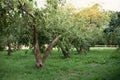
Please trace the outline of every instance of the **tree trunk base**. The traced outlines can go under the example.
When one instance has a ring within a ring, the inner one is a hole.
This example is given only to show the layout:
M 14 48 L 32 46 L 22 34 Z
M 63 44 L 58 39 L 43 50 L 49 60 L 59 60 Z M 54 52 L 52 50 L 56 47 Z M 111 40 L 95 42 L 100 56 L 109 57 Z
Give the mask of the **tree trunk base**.
M 43 67 L 43 64 L 39 63 L 38 64 L 37 62 L 36 67 L 39 68 Z
M 11 43 L 9 41 L 7 45 L 8 47 L 8 56 L 11 56 L 11 50 L 12 52 L 11 47 Z

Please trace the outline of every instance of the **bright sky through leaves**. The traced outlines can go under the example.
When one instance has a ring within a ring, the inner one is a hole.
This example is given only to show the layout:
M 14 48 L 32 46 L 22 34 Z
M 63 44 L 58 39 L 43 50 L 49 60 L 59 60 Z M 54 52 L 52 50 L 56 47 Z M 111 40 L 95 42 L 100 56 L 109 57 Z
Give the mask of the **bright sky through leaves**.
M 120 0 L 67 0 L 67 3 L 71 3 L 77 8 L 85 8 L 90 6 L 96 3 L 100 4 L 102 8 L 102 9 L 116 11 L 120 11 Z
M 97 3 L 100 4 L 101 8 L 106 10 L 119 11 L 120 11 L 120 0 L 65 0 L 68 2 L 66 3 L 71 3 L 72 4 L 77 8 L 85 8 L 93 5 Z M 46 3 L 46 0 L 33 0 L 37 2 L 37 7 L 41 8 L 39 7 L 45 7 Z

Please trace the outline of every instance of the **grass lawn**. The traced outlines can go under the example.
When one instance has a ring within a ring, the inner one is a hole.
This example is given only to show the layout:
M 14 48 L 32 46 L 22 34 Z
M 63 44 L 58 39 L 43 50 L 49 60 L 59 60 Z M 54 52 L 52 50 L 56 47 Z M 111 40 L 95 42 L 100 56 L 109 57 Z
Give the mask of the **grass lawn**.
M 73 51 L 71 55 L 71 58 L 65 60 L 61 52 L 56 51 L 58 50 L 53 50 L 50 54 L 45 63 L 44 67 L 40 69 L 37 69 L 35 66 L 35 61 L 33 53 L 30 51 L 29 50 L 27 54 L 25 54 L 25 50 L 14 52 L 13 51 L 12 56 L 8 56 L 6 55 L 6 51 L 1 51 L 0 54 L 0 80 L 120 80 L 120 51 L 116 51 L 115 49 L 108 49 L 110 48 L 104 49 L 96 49 L 92 48 L 88 55 L 82 54 L 84 55 L 78 55 L 76 51 Z

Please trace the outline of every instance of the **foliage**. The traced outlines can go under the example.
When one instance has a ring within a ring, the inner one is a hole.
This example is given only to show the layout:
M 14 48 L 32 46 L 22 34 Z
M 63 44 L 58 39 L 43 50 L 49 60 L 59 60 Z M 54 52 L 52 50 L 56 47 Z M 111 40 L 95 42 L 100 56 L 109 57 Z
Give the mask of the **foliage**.
M 0 4 L 1 10 L 0 14 L 1 20 L 0 24 L 1 26 L 1 32 L 0 30 L 1 34 L 0 32 L 1 37 L 1 41 L 5 43 L 2 45 L 6 46 L 9 41 L 10 44 L 11 42 L 13 46 L 15 44 L 19 45 L 23 44 L 24 45 L 28 45 L 26 44 L 30 43 L 31 40 L 29 39 L 31 39 L 29 35 L 32 34 L 29 32 L 31 32 L 30 28 L 28 22 L 29 24 L 30 18 L 26 15 L 27 14 L 23 12 L 19 9 L 20 7 L 20 6 L 18 2 L 19 1 L 13 0 L 15 1 L 9 1 L 11 0 L 5 1 L 4 0 L 0 2 L 1 6 Z M 28 8 L 32 6 L 29 4 L 32 4 L 28 1 L 26 1 L 22 0 L 21 3 L 22 1 L 22 5 L 23 3 L 26 9 L 27 10 L 32 11 L 31 8 Z
M 39 56 L 39 48 L 40 46 L 40 51 L 44 50 L 47 48 L 43 46 L 50 44 L 58 35 L 61 35 L 62 37 L 54 47 L 60 48 L 63 54 L 67 57 L 72 51 L 71 49 L 77 48 L 76 49 L 79 53 L 83 51 L 86 53 L 89 50 L 90 46 L 94 46 L 95 44 L 104 43 L 103 36 L 104 35 L 108 44 L 114 44 L 119 46 L 120 48 L 120 12 L 108 12 L 101 10 L 99 4 L 96 4 L 88 8 L 87 8 L 80 10 L 77 9 L 73 6 L 69 4 L 68 5 L 64 5 L 65 1 L 63 0 L 47 0 L 47 3 L 46 8 L 42 9 L 35 8 L 34 9 L 32 0 L 1 0 L 0 5 L 0 11 L 1 9 L 0 16 L 0 27 L 1 25 L 0 34 L 0 49 L 4 48 L 7 44 L 11 44 L 17 46 L 17 49 L 20 45 L 31 46 L 29 45 L 34 45 L 35 52 L 37 53 L 36 60 Z M 87 63 L 99 63 L 99 61 L 94 61 L 96 60 L 89 58 L 84 62 Z M 104 64 L 107 62 L 103 60 L 102 59 L 102 63 L 100 60 L 100 64 Z M 51 50 L 49 49 L 48 53 Z M 39 46 L 38 48 L 38 44 L 39 42 Z M 104 34 L 103 32 L 104 29 Z M 33 34 L 34 31 L 34 36 Z
M 71 31 L 71 38 L 70 38 L 74 47 L 78 48 L 81 47 L 86 51 L 87 51 L 89 47 L 94 45 L 98 43 L 97 42 L 101 40 L 102 36 L 102 32 L 104 28 L 104 26 L 108 24 L 109 18 L 104 11 L 100 10 L 100 8 L 99 4 L 96 4 L 91 7 L 80 10 L 75 9 L 72 5 L 68 4 L 70 5 L 66 5 L 65 7 L 67 6 L 68 11 L 72 14 L 72 22 L 71 22 L 73 26 L 71 27 L 73 27 Z
M 119 46 L 120 44 L 119 40 L 120 42 L 120 12 L 111 12 L 110 19 L 111 17 L 111 19 L 109 27 L 104 30 L 105 36 L 108 43 L 109 44 L 114 44 Z
M 68 38 L 70 37 L 66 35 L 69 35 L 70 33 L 70 28 L 72 24 L 71 23 L 71 17 L 68 11 L 63 7 L 59 7 L 55 8 L 50 6 L 53 4 L 49 4 L 46 8 L 47 9 L 40 10 L 42 11 L 37 10 L 36 15 L 38 16 L 37 20 L 39 24 L 38 25 L 38 29 L 39 37 L 38 35 L 39 40 L 39 44 L 40 48 L 44 46 L 45 44 L 49 44 L 56 36 L 61 35 L 62 35 L 62 37 L 58 44 L 58 46 L 62 43 L 69 44 Z

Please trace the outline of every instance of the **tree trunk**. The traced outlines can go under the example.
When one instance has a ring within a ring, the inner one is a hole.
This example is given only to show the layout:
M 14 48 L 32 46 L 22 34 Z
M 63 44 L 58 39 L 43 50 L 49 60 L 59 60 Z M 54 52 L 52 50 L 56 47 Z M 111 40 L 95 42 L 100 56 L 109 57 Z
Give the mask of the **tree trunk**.
M 65 58 L 70 58 L 70 53 L 69 48 L 68 50 L 66 46 L 65 48 L 61 46 L 62 47 L 60 47 Z
M 118 48 L 120 51 L 120 44 L 118 44 Z
M 7 43 L 8 49 L 8 56 L 12 55 L 11 54 L 11 50 L 12 52 L 11 47 L 11 43 L 9 42 Z
M 78 53 L 78 54 L 82 54 L 83 48 L 82 50 L 82 46 L 78 47 L 76 47 L 76 49 Z
M 88 47 L 87 51 L 88 49 L 88 53 L 90 51 L 90 47 Z
M 76 49 L 79 55 L 80 51 L 78 47 L 77 46 Z
M 82 54 L 83 49 L 81 45 L 79 49 L 80 49 L 80 54 Z
M 33 29 L 34 41 L 34 53 L 36 61 L 36 64 L 37 68 L 42 67 L 44 62 L 45 62 L 46 59 L 49 53 L 55 44 L 59 39 L 61 36 L 62 35 L 57 36 L 50 45 L 47 49 L 43 57 L 43 59 L 41 56 L 38 43 L 38 36 L 36 26 L 36 24 L 34 24 L 32 25 Z M 32 20 L 36 19 L 34 15 L 26 10 L 25 10 L 23 5 L 22 5 L 21 1 L 18 0 L 20 6 L 19 9 L 25 12 L 27 13 L 25 14 L 27 14 L 31 17 L 34 19 Z
M 41 54 L 39 48 L 38 41 L 38 37 L 36 27 L 36 25 L 33 25 L 34 33 L 34 56 L 35 54 L 36 64 L 37 68 L 38 68 L 42 67 L 49 53 L 55 44 L 59 39 L 61 36 L 62 35 L 57 36 L 48 47 L 45 52 L 43 57 L 42 59 Z
M 34 37 L 34 54 L 36 61 L 36 67 L 38 68 L 43 66 L 42 60 L 39 49 L 38 42 L 38 37 L 36 27 L 35 23 L 33 26 L 34 33 L 33 31 Z

